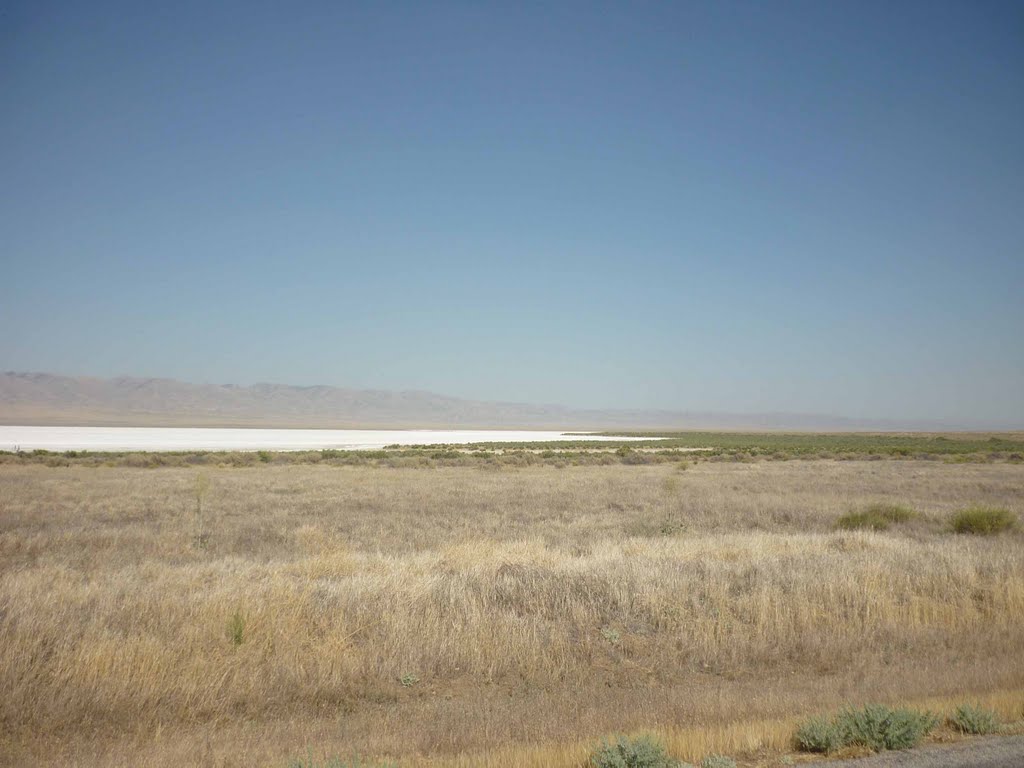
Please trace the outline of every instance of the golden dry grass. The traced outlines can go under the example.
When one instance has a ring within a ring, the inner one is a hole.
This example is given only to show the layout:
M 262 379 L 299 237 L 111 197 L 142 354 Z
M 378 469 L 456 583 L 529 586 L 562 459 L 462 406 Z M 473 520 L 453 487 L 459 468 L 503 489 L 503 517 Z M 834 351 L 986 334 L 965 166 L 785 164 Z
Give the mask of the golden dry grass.
M 900 462 L 703 463 L 682 473 L 672 466 L 545 468 L 498 472 L 461 468 L 422 470 L 297 466 L 205 471 L 211 483 L 203 501 L 206 547 L 197 546 L 196 469 L 0 467 L 0 761 L 77 765 L 280 765 L 307 752 L 388 755 L 407 763 L 504 766 L 576 765 L 595 737 L 614 731 L 654 729 L 679 757 L 781 747 L 799 716 L 852 702 L 991 697 L 1011 717 L 1024 687 L 1024 540 L 1020 532 L 982 539 L 949 534 L 944 519 L 956 507 L 985 503 L 1024 513 L 1024 466 Z M 838 515 L 871 502 L 905 503 L 922 514 L 884 533 L 836 532 Z M 227 625 L 236 613 L 245 618 L 244 643 L 233 643 Z

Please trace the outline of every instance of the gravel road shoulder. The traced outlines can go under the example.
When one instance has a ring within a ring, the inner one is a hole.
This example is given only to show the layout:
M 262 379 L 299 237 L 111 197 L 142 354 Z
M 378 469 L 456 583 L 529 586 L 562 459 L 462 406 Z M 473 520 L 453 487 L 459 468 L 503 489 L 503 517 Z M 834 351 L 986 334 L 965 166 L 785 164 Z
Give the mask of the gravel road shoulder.
M 908 751 L 883 753 L 864 758 L 818 763 L 812 764 L 817 768 L 1024 768 L 1024 736 L 998 736 L 975 739 L 967 742 L 950 745 L 931 745 Z

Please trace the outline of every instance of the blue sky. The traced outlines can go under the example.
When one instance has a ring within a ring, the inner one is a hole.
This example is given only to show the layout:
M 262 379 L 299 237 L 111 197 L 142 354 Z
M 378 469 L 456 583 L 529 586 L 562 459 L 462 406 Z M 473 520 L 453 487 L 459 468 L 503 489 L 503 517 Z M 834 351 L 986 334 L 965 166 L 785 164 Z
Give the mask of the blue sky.
M 8 4 L 0 17 L 0 368 L 107 376 L 125 373 L 221 383 L 275 382 L 439 391 L 458 396 L 603 407 L 806 412 L 1024 425 L 1024 4 L 989 2 L 780 2 L 765 3 L 343 3 Z

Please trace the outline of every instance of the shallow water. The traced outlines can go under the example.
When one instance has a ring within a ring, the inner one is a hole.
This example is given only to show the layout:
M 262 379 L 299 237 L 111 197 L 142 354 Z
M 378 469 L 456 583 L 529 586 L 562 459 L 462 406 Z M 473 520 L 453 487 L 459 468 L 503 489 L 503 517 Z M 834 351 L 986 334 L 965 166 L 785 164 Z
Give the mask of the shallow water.
M 567 439 L 600 441 L 629 439 L 576 434 L 572 435 L 556 431 L 470 430 L 359 430 L 112 427 L 0 426 L 0 451 L 43 449 L 53 451 L 81 450 L 96 451 L 283 450 L 357 449 L 378 449 L 388 445 L 463 444 L 481 442 L 547 442 Z

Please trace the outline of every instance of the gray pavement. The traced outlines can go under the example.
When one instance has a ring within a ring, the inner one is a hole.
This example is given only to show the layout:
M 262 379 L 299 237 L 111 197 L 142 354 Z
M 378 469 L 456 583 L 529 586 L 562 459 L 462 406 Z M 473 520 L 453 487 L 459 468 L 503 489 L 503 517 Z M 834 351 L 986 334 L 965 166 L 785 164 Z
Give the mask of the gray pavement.
M 975 739 L 954 745 L 931 745 L 903 752 L 887 752 L 864 758 L 808 764 L 818 768 L 1024 768 L 1024 736 L 997 736 Z

